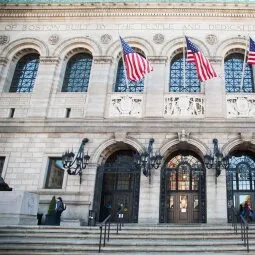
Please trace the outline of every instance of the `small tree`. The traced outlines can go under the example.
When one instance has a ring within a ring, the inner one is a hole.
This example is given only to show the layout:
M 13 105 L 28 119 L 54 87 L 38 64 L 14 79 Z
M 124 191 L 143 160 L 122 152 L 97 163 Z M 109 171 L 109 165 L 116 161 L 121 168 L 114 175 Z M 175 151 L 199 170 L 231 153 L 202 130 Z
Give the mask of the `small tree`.
M 56 199 L 55 196 L 53 196 L 49 204 L 48 213 L 48 215 L 52 215 L 55 214 Z

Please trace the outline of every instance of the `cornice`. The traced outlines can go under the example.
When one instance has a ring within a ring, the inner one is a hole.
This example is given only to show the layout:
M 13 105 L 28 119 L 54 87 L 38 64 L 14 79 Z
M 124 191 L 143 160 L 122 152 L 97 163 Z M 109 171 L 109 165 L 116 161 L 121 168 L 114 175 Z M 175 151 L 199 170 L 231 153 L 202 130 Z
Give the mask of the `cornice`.
M 99 17 L 146 16 L 151 16 L 160 17 L 164 16 L 171 17 L 214 17 L 255 18 L 255 4 L 219 4 L 185 3 L 185 5 L 181 4 L 147 4 L 143 3 L 137 4 L 122 4 L 107 4 L 91 3 L 89 4 L 0 4 L 0 18 L 39 17 L 45 18 L 46 17 Z

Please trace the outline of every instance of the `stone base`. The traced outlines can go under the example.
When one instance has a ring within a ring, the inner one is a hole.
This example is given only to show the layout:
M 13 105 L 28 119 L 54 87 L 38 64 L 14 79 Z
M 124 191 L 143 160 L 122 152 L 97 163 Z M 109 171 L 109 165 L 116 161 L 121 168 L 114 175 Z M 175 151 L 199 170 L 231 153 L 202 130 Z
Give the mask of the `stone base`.
M 60 226 L 67 227 L 80 227 L 81 225 L 81 223 L 79 219 L 61 219 Z
M 0 225 L 37 225 L 37 217 L 33 215 L 29 215 L 11 214 L 0 214 Z
M 0 204 L 0 225 L 37 225 L 37 217 L 39 198 L 38 200 L 38 195 L 29 192 L 15 191 L 0 191 L 0 197 L 1 195 Z

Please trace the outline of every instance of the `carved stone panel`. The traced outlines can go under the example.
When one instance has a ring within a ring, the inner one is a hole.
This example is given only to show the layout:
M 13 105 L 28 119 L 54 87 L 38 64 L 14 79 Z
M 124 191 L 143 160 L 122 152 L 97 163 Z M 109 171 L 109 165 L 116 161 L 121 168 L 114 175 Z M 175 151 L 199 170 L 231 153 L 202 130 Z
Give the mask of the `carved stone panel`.
M 203 118 L 205 113 L 204 106 L 204 100 L 203 95 L 189 96 L 191 95 L 182 95 L 178 94 L 176 95 L 171 95 L 165 96 L 164 103 L 164 115 L 165 117 L 169 116 L 176 117 L 190 117 L 195 118 L 193 117 Z
M 229 95 L 231 96 L 227 96 L 227 117 L 254 117 L 255 115 L 255 96 L 253 95 Z
M 142 115 L 142 109 L 143 97 L 139 95 L 126 94 L 126 95 L 121 94 L 117 95 L 116 94 L 111 96 L 110 102 L 109 113 L 109 117 L 141 117 Z

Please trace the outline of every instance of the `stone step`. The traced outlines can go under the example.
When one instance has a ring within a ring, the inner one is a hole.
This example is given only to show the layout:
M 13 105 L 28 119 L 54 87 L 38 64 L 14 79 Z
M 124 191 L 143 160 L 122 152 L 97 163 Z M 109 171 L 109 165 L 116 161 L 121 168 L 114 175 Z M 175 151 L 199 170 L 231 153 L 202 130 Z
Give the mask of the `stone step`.
M 151 254 L 156 255 L 172 254 L 171 255 L 184 253 L 189 255 L 196 254 L 246 254 L 246 250 L 240 237 L 240 232 L 238 235 L 234 234 L 234 229 L 229 225 L 218 226 L 198 225 L 191 226 L 167 225 L 168 226 L 157 225 L 153 226 L 133 224 L 134 225 L 125 225 L 117 236 L 115 226 L 113 225 L 114 229 L 111 229 L 110 240 L 102 250 L 101 254 L 128 255 L 132 254 L 139 255 Z M 0 228 L 0 254 L 10 254 L 14 255 L 25 254 L 41 255 L 45 254 L 49 255 L 54 254 L 84 254 L 88 255 L 93 254 L 98 254 L 99 234 L 99 227 L 84 227 L 72 228 L 49 226 L 13 226 L 11 227 L 5 226 Z M 250 226 L 250 255 L 255 254 L 255 226 Z
M 157 253 L 165 252 L 172 253 L 176 252 L 185 253 L 198 253 L 217 252 L 246 252 L 246 248 L 242 244 L 227 246 L 228 245 L 218 246 L 213 245 L 207 246 L 207 244 L 198 246 L 196 245 L 188 246 L 183 244 L 179 246 L 173 245 L 164 246 L 156 245 L 148 246 L 140 245 L 142 246 L 128 244 L 123 246 L 115 244 L 117 245 L 108 245 L 102 248 L 102 252 L 107 253 L 113 253 L 117 254 L 121 253 L 132 254 L 143 253 L 145 254 L 158 252 Z M 64 254 L 67 252 L 82 252 L 86 254 L 89 252 L 98 252 L 98 246 L 90 245 L 92 246 L 87 246 L 76 244 L 70 244 L 49 246 L 47 243 L 44 245 L 39 245 L 37 244 L 33 245 L 29 244 L 29 248 L 25 243 L 24 245 L 16 244 L 15 247 L 11 247 L 8 245 L 1 245 L 0 254 L 8 254 L 8 252 L 19 252 L 23 251 L 23 254 L 27 254 L 29 250 L 35 253 L 43 252 L 48 254 L 56 252 L 61 252 Z M 254 245 L 250 247 L 250 255 L 255 252 L 255 247 Z

